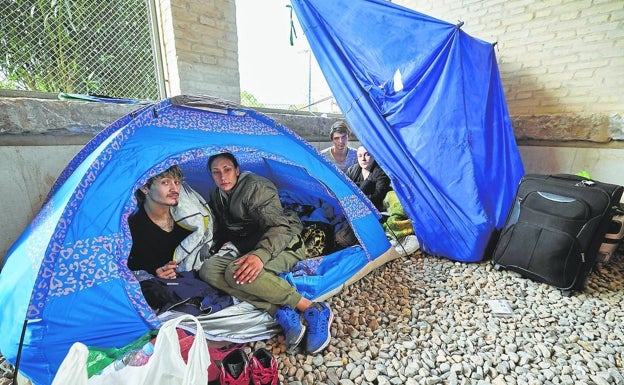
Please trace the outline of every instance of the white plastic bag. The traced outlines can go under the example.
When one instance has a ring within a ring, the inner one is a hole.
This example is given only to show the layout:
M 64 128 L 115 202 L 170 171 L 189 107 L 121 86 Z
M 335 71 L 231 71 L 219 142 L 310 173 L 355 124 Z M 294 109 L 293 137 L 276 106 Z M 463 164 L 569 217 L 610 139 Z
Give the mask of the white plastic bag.
M 144 385 L 188 385 L 207 384 L 208 380 L 207 370 L 210 363 L 210 357 L 206 340 L 202 326 L 195 316 L 187 314 L 166 322 L 159 331 L 154 352 L 147 365 L 151 367 L 147 374 Z M 181 355 L 179 342 L 176 328 L 179 323 L 187 319 L 195 322 L 197 332 L 188 354 L 188 364 L 185 364 Z
M 52 382 L 52 385 L 65 385 L 69 384 L 76 385 L 87 385 L 88 378 L 86 365 L 88 356 L 88 348 L 83 344 L 79 342 L 75 342 L 71 347 L 61 364 Z
M 88 385 L 185 385 L 208 384 L 207 370 L 210 363 L 210 358 L 208 348 L 203 329 L 197 318 L 188 313 L 177 318 L 165 322 L 158 333 L 153 354 L 145 366 L 126 366 L 117 371 L 93 376 L 88 380 Z M 179 323 L 186 320 L 194 321 L 197 332 L 188 356 L 187 365 L 182 358 L 176 328 Z

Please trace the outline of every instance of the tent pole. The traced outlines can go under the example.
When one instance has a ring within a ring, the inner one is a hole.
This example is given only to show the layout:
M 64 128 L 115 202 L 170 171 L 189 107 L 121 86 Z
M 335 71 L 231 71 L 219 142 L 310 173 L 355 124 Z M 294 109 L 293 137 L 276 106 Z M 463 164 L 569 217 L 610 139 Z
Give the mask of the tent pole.
M 387 226 L 387 228 L 392 234 L 397 243 L 401 248 L 406 256 L 408 255 L 406 250 L 399 240 L 398 236 L 396 234 L 390 227 L 391 226 Z M 379 212 L 382 216 L 382 223 L 384 223 L 388 220 L 391 215 L 389 212 Z
M 25 319 L 24 322 L 20 338 L 17 355 L 15 364 L 13 384 L 18 385 L 18 378 L 19 366 L 24 339 L 28 321 L 28 319 Z

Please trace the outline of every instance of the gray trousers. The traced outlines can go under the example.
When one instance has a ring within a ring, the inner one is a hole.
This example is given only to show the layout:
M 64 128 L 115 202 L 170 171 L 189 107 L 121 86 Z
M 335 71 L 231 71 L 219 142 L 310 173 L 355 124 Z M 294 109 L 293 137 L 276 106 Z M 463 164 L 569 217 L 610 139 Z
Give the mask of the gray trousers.
M 233 264 L 240 256 L 236 251 L 224 249 L 204 261 L 199 271 L 199 277 L 211 285 L 242 301 L 246 301 L 261 309 L 267 311 L 272 317 L 282 305 L 287 305 L 294 309 L 302 297 L 293 286 L 277 275 L 290 271 L 298 262 L 306 257 L 304 247 L 299 247 L 295 250 L 288 248 L 265 264 L 263 269 L 252 283 L 239 284 L 233 277 L 234 272 L 240 267 Z M 294 237 L 293 244 L 301 241 Z

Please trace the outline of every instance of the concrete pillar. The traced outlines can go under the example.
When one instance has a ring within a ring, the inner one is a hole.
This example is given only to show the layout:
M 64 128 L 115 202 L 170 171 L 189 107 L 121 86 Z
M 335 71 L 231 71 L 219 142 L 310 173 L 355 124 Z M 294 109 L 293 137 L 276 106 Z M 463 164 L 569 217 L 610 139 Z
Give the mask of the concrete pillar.
M 238 47 L 235 0 L 156 0 L 159 36 L 161 46 L 166 96 L 169 97 L 182 94 L 194 94 L 215 96 L 240 103 L 240 79 L 238 65 Z

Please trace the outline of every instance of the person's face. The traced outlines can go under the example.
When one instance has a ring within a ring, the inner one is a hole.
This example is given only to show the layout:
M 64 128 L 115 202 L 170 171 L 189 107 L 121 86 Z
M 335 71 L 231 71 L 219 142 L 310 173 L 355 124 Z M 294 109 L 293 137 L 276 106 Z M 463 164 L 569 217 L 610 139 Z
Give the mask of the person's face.
M 332 141 L 336 149 L 343 150 L 347 147 L 348 141 L 348 135 L 342 133 L 336 132 L 332 134 Z
M 370 154 L 368 152 L 364 147 L 359 147 L 357 151 L 358 164 L 359 164 L 362 169 L 370 169 L 372 166 L 374 162 L 374 157 Z
M 214 159 L 211 165 L 211 174 L 215 183 L 219 189 L 225 192 L 229 192 L 236 185 L 239 174 L 240 176 L 240 171 L 238 167 L 235 167 L 231 160 L 224 157 L 218 157 Z
M 167 206 L 174 206 L 178 204 L 181 181 L 177 179 L 169 177 L 164 177 L 153 181 L 149 187 L 147 185 L 142 187 L 141 190 L 146 196 L 146 201 L 151 201 L 149 202 Z

